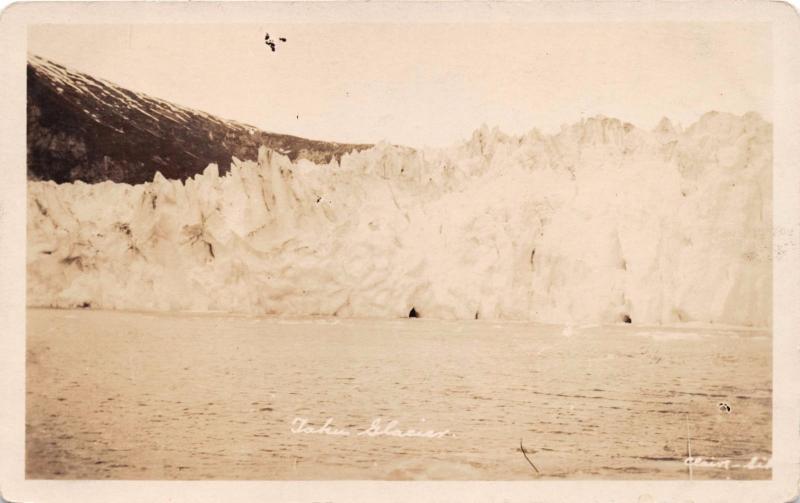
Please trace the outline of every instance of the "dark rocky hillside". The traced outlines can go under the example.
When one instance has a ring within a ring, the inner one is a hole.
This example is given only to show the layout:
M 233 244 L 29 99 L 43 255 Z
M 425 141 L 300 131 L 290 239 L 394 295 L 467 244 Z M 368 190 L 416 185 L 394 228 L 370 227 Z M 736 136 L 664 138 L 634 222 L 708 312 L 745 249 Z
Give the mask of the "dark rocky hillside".
M 370 146 L 316 141 L 293 136 L 265 132 L 244 124 L 225 120 L 125 89 L 111 83 L 77 72 L 36 56 L 30 56 L 27 68 L 27 169 L 29 179 L 52 180 L 61 183 L 79 180 L 94 183 L 108 180 L 134 184 L 152 180 L 158 170 L 167 178 L 183 180 L 200 172 L 210 163 L 218 163 L 221 174 L 228 171 L 232 155 L 242 159 L 256 159 L 258 146 L 264 145 L 287 155 L 292 159 L 305 158 L 322 164 L 353 150 L 361 150 Z

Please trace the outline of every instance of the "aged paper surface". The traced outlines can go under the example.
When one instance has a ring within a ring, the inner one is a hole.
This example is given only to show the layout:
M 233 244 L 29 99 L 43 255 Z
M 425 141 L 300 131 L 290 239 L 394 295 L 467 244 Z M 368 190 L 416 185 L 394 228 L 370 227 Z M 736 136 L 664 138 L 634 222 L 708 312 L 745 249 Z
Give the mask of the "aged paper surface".
M 4 95 L 0 154 L 6 169 L 0 202 L 3 336 L 2 496 L 8 501 L 209 500 L 375 501 L 394 500 L 565 501 L 790 501 L 798 488 L 798 183 L 798 16 L 783 3 L 380 3 L 17 4 L 4 11 L 0 28 Z

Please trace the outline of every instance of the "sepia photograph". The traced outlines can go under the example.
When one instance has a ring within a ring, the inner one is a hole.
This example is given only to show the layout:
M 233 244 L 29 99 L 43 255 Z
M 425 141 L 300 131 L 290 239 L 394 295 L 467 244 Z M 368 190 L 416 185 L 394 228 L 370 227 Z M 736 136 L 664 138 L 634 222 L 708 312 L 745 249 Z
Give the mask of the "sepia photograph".
M 774 152 L 777 110 L 774 24 L 761 21 L 447 21 L 298 21 L 260 16 L 249 22 L 59 22 L 30 23 L 25 27 L 24 216 L 24 479 L 32 481 L 709 481 L 771 481 L 774 475 L 775 251 L 781 247 L 776 225 Z

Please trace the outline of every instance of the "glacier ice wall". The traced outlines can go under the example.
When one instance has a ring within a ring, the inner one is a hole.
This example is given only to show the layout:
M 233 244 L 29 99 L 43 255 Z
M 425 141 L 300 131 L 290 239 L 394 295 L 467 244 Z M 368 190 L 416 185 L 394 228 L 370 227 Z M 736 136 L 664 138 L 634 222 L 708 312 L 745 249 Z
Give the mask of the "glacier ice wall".
M 711 112 L 683 131 L 664 119 L 652 132 L 616 120 L 596 116 L 548 136 L 535 131 L 516 138 L 483 127 L 465 144 L 442 150 L 415 150 L 383 144 L 324 165 L 291 160 L 264 148 L 255 163 L 234 159 L 229 173 L 221 178 L 215 165 L 184 183 L 160 177 L 141 185 L 28 182 L 28 305 L 153 310 L 218 310 L 263 314 L 403 317 L 413 308 L 422 316 L 450 319 L 517 319 L 564 323 L 614 323 L 630 318 L 635 323 L 699 322 L 767 326 L 771 324 L 771 207 L 772 127 L 755 114 L 740 116 Z

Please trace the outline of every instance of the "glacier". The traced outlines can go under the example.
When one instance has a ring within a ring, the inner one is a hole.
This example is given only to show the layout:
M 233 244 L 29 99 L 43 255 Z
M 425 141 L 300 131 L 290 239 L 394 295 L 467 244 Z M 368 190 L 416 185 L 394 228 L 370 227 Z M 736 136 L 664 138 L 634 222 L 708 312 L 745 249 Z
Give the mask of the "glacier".
M 710 111 L 685 129 L 664 119 L 651 131 L 605 116 L 590 117 L 550 135 L 535 130 L 517 137 L 483 126 L 467 142 L 444 149 L 415 149 L 383 143 L 320 165 L 261 147 L 256 160 L 232 159 L 230 171 L 222 177 L 216 164 L 187 180 L 169 180 L 157 173 L 152 182 L 139 184 L 28 181 L 27 303 L 32 306 L 168 311 L 215 311 L 290 316 L 405 317 L 413 310 L 422 318 L 530 320 L 547 323 L 619 323 L 650 324 L 709 323 L 762 327 L 772 325 L 772 125 L 753 112 L 741 116 Z

